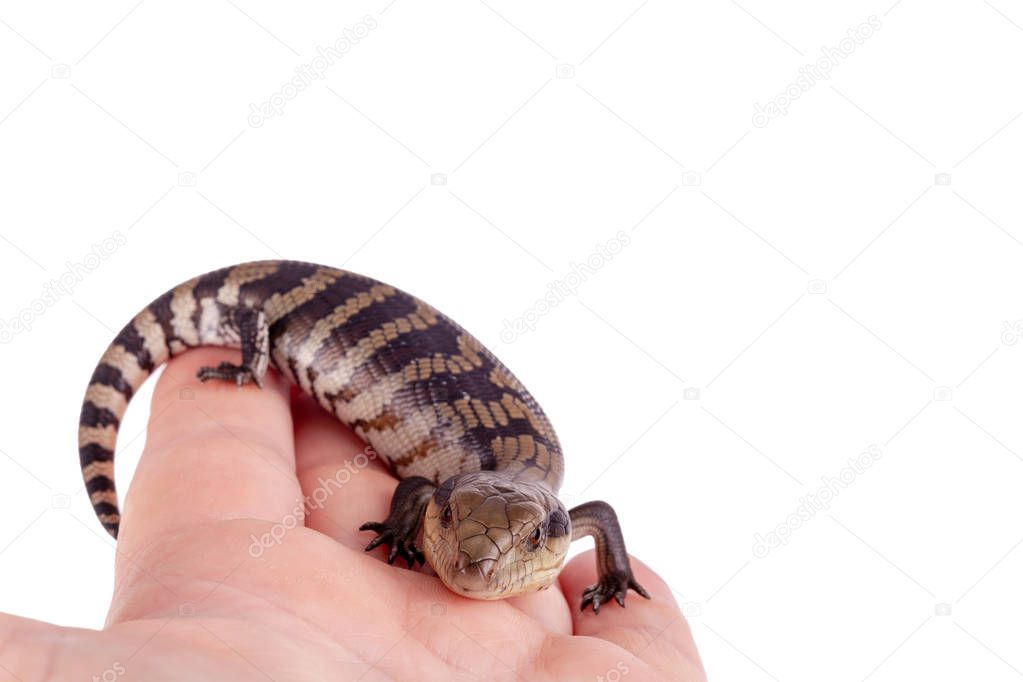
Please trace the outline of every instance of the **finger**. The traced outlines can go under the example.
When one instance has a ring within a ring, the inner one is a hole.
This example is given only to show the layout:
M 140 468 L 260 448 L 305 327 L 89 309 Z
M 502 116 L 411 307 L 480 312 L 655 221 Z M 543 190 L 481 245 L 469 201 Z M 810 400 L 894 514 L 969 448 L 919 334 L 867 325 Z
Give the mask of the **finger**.
M 574 557 L 566 566 L 558 578 L 570 607 L 575 634 L 603 639 L 619 645 L 641 659 L 667 673 L 686 679 L 702 679 L 703 672 L 689 627 L 678 606 L 668 585 L 654 572 L 635 558 L 630 557 L 632 568 L 638 583 L 647 590 L 651 598 L 647 600 L 630 590 L 626 597 L 626 608 L 621 608 L 615 602 L 604 604 L 597 615 L 590 608 L 580 612 L 579 605 L 584 589 L 597 582 L 595 552 L 591 550 Z
M 548 631 L 562 635 L 571 635 L 573 631 L 573 625 L 571 615 L 565 606 L 566 600 L 559 584 L 556 580 L 550 588 L 537 592 L 527 593 L 507 599 L 507 603 L 539 623 Z
M 361 551 L 373 537 L 372 533 L 358 531 L 359 526 L 368 521 L 378 521 L 387 517 L 390 499 L 396 485 L 396 480 L 378 454 L 354 433 L 306 395 L 298 394 L 294 398 L 292 405 L 295 428 L 296 470 L 306 505 L 306 526 L 332 537 L 344 545 Z M 382 547 L 374 551 L 375 556 L 386 558 L 386 548 Z
M 126 653 L 130 652 L 129 646 L 144 647 L 142 635 L 125 642 L 114 642 L 116 638 L 108 633 L 56 625 L 0 612 L 0 641 L 5 642 L 0 657 L 0 671 L 5 672 L 4 679 L 18 680 L 41 679 L 88 679 L 91 673 L 112 668 L 111 649 L 118 644 Z
M 160 537 L 212 521 L 249 518 L 277 521 L 291 509 L 301 494 L 294 473 L 294 455 L 287 385 L 274 371 L 267 372 L 262 389 L 250 384 L 240 388 L 231 382 L 213 380 L 201 383 L 195 376 L 200 367 L 218 365 L 221 361 L 238 362 L 238 351 L 208 348 L 192 350 L 170 361 L 155 387 L 146 445 L 126 500 L 119 542 L 120 553 L 127 553 Z

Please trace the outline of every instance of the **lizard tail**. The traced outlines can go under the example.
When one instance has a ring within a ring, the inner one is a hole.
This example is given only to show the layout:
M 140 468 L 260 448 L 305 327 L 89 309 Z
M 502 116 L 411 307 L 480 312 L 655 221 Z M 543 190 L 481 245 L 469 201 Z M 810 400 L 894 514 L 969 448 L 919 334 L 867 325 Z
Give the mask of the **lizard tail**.
M 167 360 L 170 353 L 154 313 L 147 307 L 121 330 L 107 349 L 94 371 L 84 397 L 79 424 L 78 441 L 81 468 L 85 486 L 96 514 L 108 533 L 116 539 L 120 520 L 120 513 L 114 478 L 114 455 L 118 430 L 128 404 L 134 394 L 154 369 Z

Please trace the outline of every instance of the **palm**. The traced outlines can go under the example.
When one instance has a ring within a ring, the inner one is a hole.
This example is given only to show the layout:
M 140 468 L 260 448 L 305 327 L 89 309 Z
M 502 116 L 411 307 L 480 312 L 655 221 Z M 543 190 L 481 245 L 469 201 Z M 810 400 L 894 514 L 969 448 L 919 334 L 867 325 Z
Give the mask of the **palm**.
M 116 588 L 106 631 L 75 631 L 73 654 L 60 657 L 61 678 L 82 675 L 111 680 L 129 672 L 139 679 L 516 679 L 616 679 L 627 672 L 639 672 L 635 679 L 705 679 L 687 627 L 664 584 L 637 561 L 638 578 L 651 591 L 653 602 L 630 600 L 630 609 L 607 606 L 599 616 L 578 613 L 579 594 L 595 575 L 591 553 L 570 561 L 556 586 L 544 592 L 500 602 L 476 602 L 454 595 L 426 570 L 410 571 L 385 564 L 383 547 L 369 559 L 361 549 L 371 536 L 354 530 L 364 521 L 384 518 L 395 480 L 380 463 L 363 459 L 363 443 L 304 396 L 290 401 L 287 385 L 270 375 L 264 389 L 192 382 L 196 368 L 223 360 L 223 351 L 200 350 L 175 360 L 157 386 L 147 446 L 128 497 L 118 547 Z M 28 636 L 51 626 L 7 620 L 3 628 L 25 628 Z M 298 511 L 303 499 L 311 501 L 304 519 Z M 20 666 L 40 665 L 27 655 Z

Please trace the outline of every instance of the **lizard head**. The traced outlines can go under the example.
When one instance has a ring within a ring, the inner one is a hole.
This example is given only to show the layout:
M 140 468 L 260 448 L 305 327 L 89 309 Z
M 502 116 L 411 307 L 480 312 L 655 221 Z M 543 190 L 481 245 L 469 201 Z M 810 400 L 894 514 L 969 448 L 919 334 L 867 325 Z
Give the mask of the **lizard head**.
M 516 480 L 484 471 L 453 476 L 440 486 L 429 501 L 424 518 L 424 549 L 429 564 L 450 589 L 465 596 L 478 599 L 499 599 L 549 587 L 556 579 L 566 556 L 571 539 L 569 515 L 562 504 L 551 491 L 541 484 Z

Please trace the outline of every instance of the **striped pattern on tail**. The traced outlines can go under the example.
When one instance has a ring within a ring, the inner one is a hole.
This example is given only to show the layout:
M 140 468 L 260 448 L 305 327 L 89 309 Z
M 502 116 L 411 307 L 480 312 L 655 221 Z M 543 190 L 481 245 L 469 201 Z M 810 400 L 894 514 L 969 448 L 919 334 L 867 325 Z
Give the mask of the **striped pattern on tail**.
M 162 328 L 148 307 L 124 327 L 107 349 L 93 373 L 83 402 L 78 431 L 78 446 L 83 477 L 93 508 L 106 530 L 116 539 L 118 532 L 120 514 L 114 480 L 114 454 L 119 426 L 133 395 L 155 368 L 167 360 L 169 355 Z

